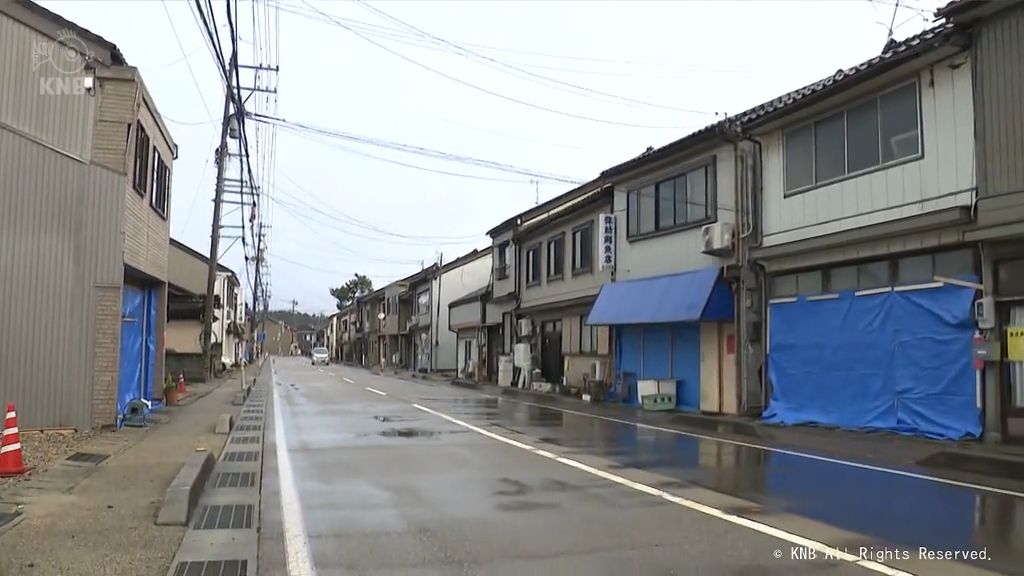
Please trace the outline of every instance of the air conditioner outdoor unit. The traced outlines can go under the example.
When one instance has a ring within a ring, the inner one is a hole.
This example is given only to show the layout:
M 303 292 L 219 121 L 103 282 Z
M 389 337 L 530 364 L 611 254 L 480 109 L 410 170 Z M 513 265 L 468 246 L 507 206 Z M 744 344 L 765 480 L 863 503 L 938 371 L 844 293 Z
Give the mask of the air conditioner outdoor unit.
M 704 226 L 701 230 L 702 250 L 703 253 L 713 255 L 727 255 L 732 253 L 734 244 L 734 226 L 730 223 L 722 222 L 718 222 Z
M 518 332 L 520 336 L 524 336 L 532 334 L 532 323 L 531 319 L 527 318 L 523 318 L 518 320 Z

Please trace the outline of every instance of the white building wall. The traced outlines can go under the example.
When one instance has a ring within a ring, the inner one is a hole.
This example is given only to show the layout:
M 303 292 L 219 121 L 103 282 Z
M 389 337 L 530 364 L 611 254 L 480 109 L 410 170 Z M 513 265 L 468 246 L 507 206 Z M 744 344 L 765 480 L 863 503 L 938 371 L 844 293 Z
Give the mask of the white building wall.
M 627 239 L 628 228 L 627 221 L 628 192 L 673 176 L 698 163 L 714 156 L 717 215 L 717 221 L 736 224 L 735 181 L 734 151 L 731 144 L 724 144 L 675 164 L 670 167 L 632 179 L 616 186 L 613 204 L 616 217 L 616 280 L 622 280 L 655 276 L 674 273 L 716 265 L 722 265 L 730 260 L 707 255 L 701 252 L 701 226 L 631 241 Z
M 455 371 L 457 365 L 456 346 L 456 333 L 449 330 L 448 307 L 451 302 L 475 290 L 487 286 L 490 280 L 492 263 L 491 253 L 489 249 L 478 258 L 455 268 L 446 271 L 433 281 L 432 291 L 435 296 L 433 304 L 434 319 L 433 324 L 434 339 L 433 370 Z
M 971 63 L 964 54 L 959 54 L 918 72 L 923 156 L 918 159 L 784 197 L 784 151 L 783 128 L 762 137 L 764 158 L 763 207 L 764 246 L 777 245 L 958 206 L 971 206 L 975 195 L 974 124 Z M 892 83 L 893 88 L 911 78 L 903 77 Z

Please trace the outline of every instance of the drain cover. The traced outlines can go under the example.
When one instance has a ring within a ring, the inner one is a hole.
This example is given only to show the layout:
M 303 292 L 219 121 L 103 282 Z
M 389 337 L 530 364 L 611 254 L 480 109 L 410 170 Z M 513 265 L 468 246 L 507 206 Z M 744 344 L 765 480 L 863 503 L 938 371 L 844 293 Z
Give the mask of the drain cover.
M 83 452 L 77 452 L 65 458 L 67 461 L 91 464 L 98 464 L 109 458 L 109 455 Z
M 224 561 L 190 561 L 178 563 L 173 576 L 246 576 L 247 572 L 247 560 L 228 560 Z
M 212 487 L 220 489 L 223 488 L 246 488 L 253 487 L 255 483 L 255 472 L 229 472 L 227 473 L 220 473 L 215 476 L 212 482 Z
M 235 444 L 254 444 L 260 441 L 260 436 L 253 436 L 235 436 L 231 438 L 230 443 Z
M 204 506 L 200 508 L 197 518 L 193 526 L 196 530 L 229 529 L 251 529 L 254 506 L 250 505 L 220 505 Z
M 256 451 L 231 451 L 224 454 L 223 460 L 226 462 L 255 462 L 259 453 Z
M 260 425 L 250 424 L 243 424 L 235 427 L 235 430 L 241 432 L 251 432 L 258 431 L 261 429 Z

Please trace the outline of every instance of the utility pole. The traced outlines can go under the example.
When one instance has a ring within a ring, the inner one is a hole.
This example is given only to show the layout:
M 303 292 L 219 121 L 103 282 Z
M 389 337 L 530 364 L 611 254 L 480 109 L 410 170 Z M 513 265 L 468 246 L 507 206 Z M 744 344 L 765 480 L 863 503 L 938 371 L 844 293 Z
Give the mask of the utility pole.
M 293 317 L 296 312 L 296 307 L 299 303 L 294 299 L 289 302 L 291 305 L 291 313 Z
M 231 114 L 232 92 L 231 74 L 227 73 L 227 80 L 220 143 L 217 153 L 217 172 L 211 233 L 210 252 L 208 262 L 208 271 L 203 333 L 203 344 L 204 360 L 207 365 L 208 374 L 211 378 L 214 373 L 214 364 L 211 359 L 212 347 L 212 329 L 214 310 L 214 293 L 218 262 L 221 220 L 225 167 L 227 160 L 227 147 Z M 232 54 L 231 64 L 234 66 L 236 55 Z
M 535 205 L 539 205 L 539 181 L 537 180 L 531 180 L 530 183 L 534 185 L 535 191 Z

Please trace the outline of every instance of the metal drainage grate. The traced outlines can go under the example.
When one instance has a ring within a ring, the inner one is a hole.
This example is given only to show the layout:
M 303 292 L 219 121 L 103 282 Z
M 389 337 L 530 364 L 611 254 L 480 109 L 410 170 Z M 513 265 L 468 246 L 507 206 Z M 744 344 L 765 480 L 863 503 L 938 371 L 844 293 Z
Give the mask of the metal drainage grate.
M 259 452 L 257 451 L 231 451 L 224 454 L 223 461 L 228 462 L 256 462 Z
M 67 461 L 92 464 L 98 464 L 109 458 L 109 455 L 83 452 L 77 452 L 65 458 Z
M 255 472 L 229 472 L 217 474 L 212 481 L 212 487 L 217 489 L 230 488 L 247 488 L 255 486 Z
M 178 563 L 173 576 L 246 576 L 247 572 L 247 560 L 227 560 L 221 561 L 188 561 Z
M 237 426 L 236 425 L 235 430 L 241 432 L 253 432 L 261 430 L 261 425 L 251 424 L 241 424 Z
M 201 507 L 196 518 L 193 528 L 197 530 L 230 529 L 252 529 L 252 522 L 254 506 L 250 504 L 239 504 L 237 505 L 214 505 Z
M 235 444 L 257 444 L 260 440 L 260 436 L 253 436 L 235 436 L 231 438 L 230 443 Z

